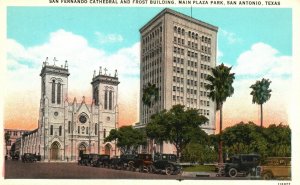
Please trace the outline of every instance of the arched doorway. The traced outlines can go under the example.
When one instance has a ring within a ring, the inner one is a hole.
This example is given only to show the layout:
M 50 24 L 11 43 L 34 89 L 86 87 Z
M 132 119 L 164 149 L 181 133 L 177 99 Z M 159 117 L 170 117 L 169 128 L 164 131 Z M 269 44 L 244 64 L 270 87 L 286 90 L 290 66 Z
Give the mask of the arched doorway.
M 53 160 L 59 160 L 59 158 L 60 144 L 56 141 L 52 143 L 50 150 L 50 159 Z
M 105 153 L 106 155 L 110 155 L 111 153 L 112 146 L 110 144 L 106 144 L 105 147 Z
M 86 148 L 87 148 L 85 143 L 80 143 L 79 147 L 78 148 L 78 153 L 79 151 L 78 155 L 80 158 L 81 155 L 86 153 Z

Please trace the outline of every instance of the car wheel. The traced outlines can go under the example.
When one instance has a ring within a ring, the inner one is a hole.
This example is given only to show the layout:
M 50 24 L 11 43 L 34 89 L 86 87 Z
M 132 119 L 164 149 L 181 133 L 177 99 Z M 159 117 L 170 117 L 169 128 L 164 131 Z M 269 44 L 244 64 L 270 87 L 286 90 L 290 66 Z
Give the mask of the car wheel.
M 237 173 L 237 169 L 233 168 L 231 168 L 228 173 L 230 177 L 236 177 L 238 172 Z
M 145 166 L 141 165 L 139 167 L 139 172 L 144 172 L 144 167 Z
M 269 180 L 273 178 L 273 176 L 271 172 L 267 172 L 262 175 L 262 179 L 267 180 Z
M 166 175 L 171 175 L 172 173 L 172 168 L 169 166 L 165 168 L 165 171 Z

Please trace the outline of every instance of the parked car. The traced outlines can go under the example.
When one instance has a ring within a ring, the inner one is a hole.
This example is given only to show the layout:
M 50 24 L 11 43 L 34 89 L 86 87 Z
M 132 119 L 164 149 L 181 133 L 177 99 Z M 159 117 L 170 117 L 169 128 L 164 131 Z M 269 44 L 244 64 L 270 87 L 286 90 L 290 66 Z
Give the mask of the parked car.
M 79 157 L 78 164 L 78 165 L 82 165 L 89 166 L 87 165 L 91 166 L 92 164 L 93 157 L 94 158 L 96 158 L 100 155 L 98 154 L 83 154 Z
M 109 155 L 101 154 L 103 155 L 98 155 L 93 157 L 92 162 L 92 166 L 97 167 L 108 167 L 110 162 L 110 157 Z
M 225 163 L 224 170 L 224 172 L 226 176 L 235 177 L 238 175 L 242 175 L 245 176 L 250 174 L 251 173 L 256 173 L 256 172 L 258 168 L 257 167 L 260 163 L 260 155 L 254 154 L 241 154 L 233 156 L 232 156 L 229 161 Z
M 136 155 L 134 154 L 124 154 L 120 156 L 120 159 L 118 165 L 117 163 L 117 168 L 122 169 L 128 170 L 130 169 L 129 162 L 131 162 L 132 164 L 132 162 L 136 157 Z
M 151 166 L 151 172 L 156 173 L 164 173 L 167 175 L 177 175 L 182 173 L 182 168 L 179 163 L 175 162 L 177 161 L 177 156 L 173 154 L 156 154 L 154 157 L 155 160 Z
M 153 162 L 151 154 L 137 154 L 133 159 L 128 162 L 128 164 L 129 170 L 136 171 L 137 168 L 140 172 L 150 172 L 151 170 L 151 166 Z
M 291 158 L 289 157 L 268 157 L 265 162 L 260 166 L 261 170 L 261 178 L 265 180 L 276 179 L 287 179 L 287 180 L 291 178 Z
M 22 162 L 26 163 L 31 162 L 36 162 L 37 161 L 35 155 L 30 153 L 24 153 L 24 155 L 22 157 Z
M 121 169 L 121 158 L 118 156 L 116 156 L 112 158 L 109 160 L 109 168 L 114 169 Z

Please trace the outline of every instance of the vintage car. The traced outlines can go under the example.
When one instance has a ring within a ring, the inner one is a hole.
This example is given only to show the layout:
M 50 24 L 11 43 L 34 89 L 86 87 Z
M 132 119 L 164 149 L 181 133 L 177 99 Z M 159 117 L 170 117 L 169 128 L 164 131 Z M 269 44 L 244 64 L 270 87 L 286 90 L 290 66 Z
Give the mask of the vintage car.
M 30 153 L 24 153 L 24 155 L 22 157 L 22 162 L 27 163 L 32 162 L 36 162 L 37 160 L 35 155 Z
M 176 162 L 177 160 L 177 156 L 173 154 L 156 154 L 154 157 L 154 161 L 152 165 L 151 166 L 151 172 L 154 173 L 163 173 L 167 175 L 177 175 L 182 173 L 182 167 Z
M 120 159 L 117 165 L 117 168 L 121 169 L 128 170 L 130 169 L 129 162 L 133 163 L 132 162 L 136 157 L 136 155 L 134 154 L 124 154 L 120 156 Z
M 152 155 L 150 154 L 137 154 L 132 160 L 128 161 L 128 166 L 129 170 L 134 171 L 138 170 L 137 169 L 141 172 L 150 172 L 152 163 L 153 163 L 152 159 Z
M 239 175 L 247 176 L 247 175 L 251 174 L 255 174 L 258 168 L 257 168 L 260 163 L 260 155 L 256 154 L 238 154 L 240 155 L 235 155 L 230 158 L 230 160 L 225 163 L 224 170 L 225 175 L 231 177 L 235 177 Z
M 265 180 L 276 179 L 282 179 L 289 180 L 291 177 L 291 158 L 289 157 L 268 157 L 265 162 L 260 166 L 261 170 L 261 178 Z
M 102 155 L 98 155 L 94 156 L 91 163 L 92 163 L 92 166 L 97 167 L 108 167 L 110 162 L 110 157 L 109 155 L 101 154 Z
M 94 157 L 95 158 L 99 156 L 99 154 L 83 154 L 79 157 L 78 164 L 78 165 L 82 165 L 89 166 L 87 165 L 91 166 L 92 165 L 92 161 Z

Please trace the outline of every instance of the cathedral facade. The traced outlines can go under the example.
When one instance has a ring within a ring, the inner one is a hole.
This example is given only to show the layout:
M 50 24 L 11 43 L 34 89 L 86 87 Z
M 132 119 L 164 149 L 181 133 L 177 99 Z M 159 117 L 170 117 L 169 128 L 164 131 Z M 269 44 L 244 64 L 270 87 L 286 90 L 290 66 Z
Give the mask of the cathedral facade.
M 85 100 L 84 96 L 78 101 L 75 97 L 71 102 L 68 98 L 68 78 L 70 74 L 66 62 L 64 66 L 59 67 L 54 65 L 50 65 L 45 61 L 40 74 L 41 78 L 41 95 L 39 113 L 38 128 L 24 135 L 20 141 L 20 154 L 27 153 L 32 153 L 41 156 L 41 161 L 77 161 L 80 155 L 86 153 L 109 154 L 110 156 L 117 155 L 119 152 L 114 142 L 104 142 L 104 138 L 109 135 L 110 130 L 117 128 L 118 120 L 118 86 L 119 82 L 117 72 L 112 76 L 106 74 L 107 70 L 102 71 L 101 66 L 98 75 L 95 70 L 91 83 L 92 87 L 92 103 L 88 104 Z

